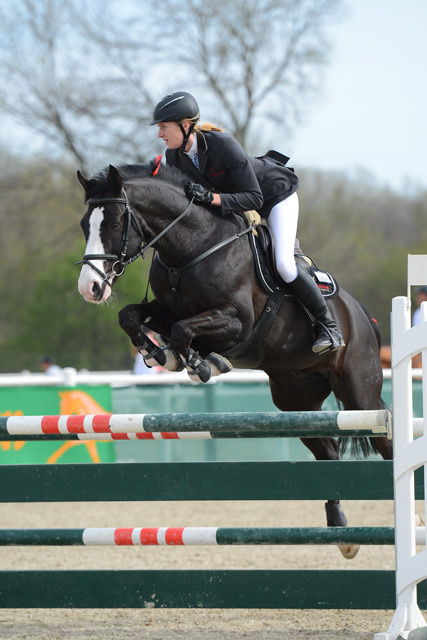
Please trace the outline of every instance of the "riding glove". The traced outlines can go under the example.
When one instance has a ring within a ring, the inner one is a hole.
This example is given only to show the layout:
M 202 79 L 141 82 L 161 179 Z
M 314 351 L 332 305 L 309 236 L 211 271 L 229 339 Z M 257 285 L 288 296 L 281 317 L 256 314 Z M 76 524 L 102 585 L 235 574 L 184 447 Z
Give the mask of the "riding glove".
M 213 197 L 213 192 L 205 188 L 199 184 L 188 182 L 186 192 L 187 190 L 187 195 L 190 199 L 194 198 L 195 201 L 203 204 L 212 205 Z

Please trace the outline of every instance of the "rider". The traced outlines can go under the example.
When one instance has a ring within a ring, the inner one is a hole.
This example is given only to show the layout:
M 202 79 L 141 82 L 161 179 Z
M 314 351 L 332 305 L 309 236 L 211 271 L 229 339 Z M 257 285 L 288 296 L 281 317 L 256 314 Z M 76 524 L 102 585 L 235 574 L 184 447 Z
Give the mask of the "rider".
M 299 209 L 297 192 L 298 179 L 292 170 L 284 166 L 289 159 L 274 151 L 261 158 L 255 158 L 246 154 L 238 142 L 220 128 L 209 123 L 198 125 L 200 116 L 198 104 L 191 94 L 181 91 L 167 95 L 156 105 L 150 125 L 159 125 L 158 137 L 167 145 L 166 160 L 168 164 L 180 168 L 193 182 L 188 182 L 187 195 L 196 201 L 221 208 L 224 214 L 235 211 L 240 212 L 255 209 L 266 220 L 274 238 L 277 272 L 315 319 L 315 340 L 312 346 L 313 352 L 319 354 L 336 350 L 344 346 L 344 341 L 319 289 L 314 281 L 304 268 L 295 261 L 294 251 Z

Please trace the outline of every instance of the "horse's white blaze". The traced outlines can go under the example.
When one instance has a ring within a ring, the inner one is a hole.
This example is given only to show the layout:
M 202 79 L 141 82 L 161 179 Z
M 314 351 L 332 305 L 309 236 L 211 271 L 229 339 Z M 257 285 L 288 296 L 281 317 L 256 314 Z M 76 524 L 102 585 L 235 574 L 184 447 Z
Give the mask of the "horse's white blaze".
M 106 301 L 110 295 L 112 289 L 108 286 L 105 287 L 102 299 L 98 300 L 94 300 L 94 295 L 93 288 L 95 284 L 102 288 L 103 284 L 103 280 L 97 272 L 88 265 L 83 265 L 78 282 L 78 288 L 79 292 L 88 302 L 101 303 Z M 85 254 L 105 254 L 105 250 L 101 238 L 101 226 L 104 216 L 104 212 L 102 208 L 95 208 L 92 212 L 89 223 L 89 233 L 86 247 Z M 104 265 L 102 260 L 93 260 L 91 261 L 99 270 L 104 271 Z

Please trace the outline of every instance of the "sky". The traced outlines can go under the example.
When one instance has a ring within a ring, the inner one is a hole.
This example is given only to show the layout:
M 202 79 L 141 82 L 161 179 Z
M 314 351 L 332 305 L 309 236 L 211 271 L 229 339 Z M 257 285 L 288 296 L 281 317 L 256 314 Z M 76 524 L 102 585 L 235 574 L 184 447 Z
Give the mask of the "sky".
M 311 111 L 306 123 L 298 128 L 291 142 L 290 154 L 294 167 L 332 169 L 356 174 L 359 168 L 369 171 L 379 183 L 405 193 L 427 188 L 427 0 L 347 0 L 348 12 L 344 19 L 331 30 L 331 41 L 333 48 L 326 73 L 323 94 L 316 109 Z

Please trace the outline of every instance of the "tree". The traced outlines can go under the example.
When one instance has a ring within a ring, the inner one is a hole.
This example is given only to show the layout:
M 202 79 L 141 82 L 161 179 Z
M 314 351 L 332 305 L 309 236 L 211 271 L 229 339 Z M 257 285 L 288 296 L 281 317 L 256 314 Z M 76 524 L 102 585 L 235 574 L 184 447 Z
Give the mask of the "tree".
M 304 107 L 319 90 L 322 76 L 321 72 L 328 59 L 329 47 L 326 28 L 340 15 L 341 0 L 280 0 L 230 0 L 225 3 L 202 0 L 187 0 L 187 11 L 180 10 L 176 0 L 164 0 L 159 6 L 162 29 L 167 25 L 161 40 L 165 58 L 170 64 L 181 65 L 184 72 L 193 70 L 192 80 L 200 84 L 210 114 L 220 113 L 228 129 L 244 147 L 250 146 L 259 153 L 259 129 L 272 122 L 281 129 L 289 131 L 294 123 L 304 115 Z M 174 40 L 176 45 L 172 49 L 169 44 Z
M 205 115 L 221 120 L 245 147 L 252 140 L 253 152 L 264 151 L 265 131 L 263 137 L 263 149 L 257 149 L 259 126 L 272 121 L 289 128 L 309 95 L 318 89 L 328 50 L 327 26 L 339 15 L 344 0 L 230 0 L 223 4 L 208 0 L 164 0 L 157 4 L 139 0 L 128 0 L 125 5 L 119 0 L 16 0 L 4 0 L 0 9 L 0 110 L 20 123 L 30 134 L 35 132 L 51 152 L 65 152 L 85 172 L 108 163 L 138 161 L 155 151 L 155 136 L 150 138 L 146 127 L 156 102 L 167 92 L 181 88 L 197 93 Z
M 342 286 L 362 303 L 366 304 L 379 322 L 384 343 L 390 343 L 390 319 L 391 299 L 398 295 L 406 295 L 407 254 L 426 253 L 427 241 L 427 230 L 425 224 L 427 213 L 426 193 L 405 197 L 378 186 L 369 175 L 361 174 L 352 179 L 338 172 L 305 171 L 300 173 L 301 185 L 299 192 L 301 213 L 298 234 L 302 249 L 314 259 L 318 266 L 331 272 Z
M 55 167 L 47 160 L 39 158 L 26 161 L 12 156 L 3 150 L 0 163 L 0 190 L 2 194 L 0 201 L 0 248 L 2 279 L 2 310 L 0 316 L 0 346 L 10 340 L 16 328 L 16 317 L 22 307 L 27 301 L 33 290 L 36 276 L 42 270 L 50 268 L 54 274 L 57 263 L 81 235 L 78 225 L 79 217 L 83 212 L 83 195 L 75 177 L 70 174 L 70 170 L 67 166 Z
M 61 364 L 79 367 L 104 368 L 126 368 L 129 361 L 129 340 L 119 328 L 117 320 L 118 305 L 140 301 L 145 291 L 149 260 L 128 267 L 125 278 L 119 279 L 115 291 L 115 303 L 102 310 L 83 302 L 77 291 L 79 269 L 74 263 L 84 255 L 85 244 L 79 221 L 85 210 L 83 192 L 73 170 L 66 165 L 54 166 L 46 159 L 25 161 L 14 157 L 4 151 L 0 165 L 0 188 L 2 195 L 0 202 L 0 249 L 2 276 L 2 300 L 0 318 L 0 371 L 16 371 L 36 368 L 38 356 L 46 352 L 52 352 Z

